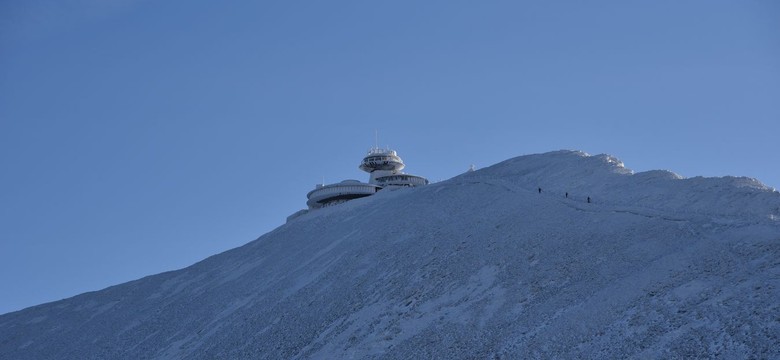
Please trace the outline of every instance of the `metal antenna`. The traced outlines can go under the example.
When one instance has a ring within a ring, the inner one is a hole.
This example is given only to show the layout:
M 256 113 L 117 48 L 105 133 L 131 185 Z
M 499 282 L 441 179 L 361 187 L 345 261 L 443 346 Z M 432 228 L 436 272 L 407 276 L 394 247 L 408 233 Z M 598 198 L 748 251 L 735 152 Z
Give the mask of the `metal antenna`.
M 378 130 L 375 129 L 375 148 L 379 149 L 378 148 Z

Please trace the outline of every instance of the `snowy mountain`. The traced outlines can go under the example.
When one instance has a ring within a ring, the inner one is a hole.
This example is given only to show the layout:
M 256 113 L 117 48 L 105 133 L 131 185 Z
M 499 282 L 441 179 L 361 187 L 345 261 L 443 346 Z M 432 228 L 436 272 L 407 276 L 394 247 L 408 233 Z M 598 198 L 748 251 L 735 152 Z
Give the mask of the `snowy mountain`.
M 98 291 L 0 316 L 0 359 L 202 359 L 481 358 L 673 358 L 677 357 L 780 358 L 780 193 L 751 178 L 682 178 L 668 171 L 633 173 L 614 157 L 561 151 L 515 158 L 426 187 L 391 191 L 305 214 L 246 245 L 209 258 L 184 269 L 151 276 Z

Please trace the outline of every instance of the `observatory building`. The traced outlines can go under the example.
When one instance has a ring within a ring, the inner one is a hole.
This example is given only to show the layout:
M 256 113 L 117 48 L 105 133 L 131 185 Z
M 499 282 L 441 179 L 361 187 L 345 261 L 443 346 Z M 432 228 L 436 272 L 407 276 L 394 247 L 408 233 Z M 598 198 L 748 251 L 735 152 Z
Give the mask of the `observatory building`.
M 338 183 L 325 185 L 321 184 L 316 185 L 316 188 L 307 194 L 307 205 L 310 210 L 338 204 L 354 199 L 372 195 L 383 189 L 391 189 L 403 187 L 411 187 L 427 185 L 429 181 L 424 177 L 403 173 L 405 165 L 395 150 L 373 147 L 368 152 L 358 167 L 362 170 L 369 173 L 369 182 L 365 183 L 355 180 L 345 180 Z

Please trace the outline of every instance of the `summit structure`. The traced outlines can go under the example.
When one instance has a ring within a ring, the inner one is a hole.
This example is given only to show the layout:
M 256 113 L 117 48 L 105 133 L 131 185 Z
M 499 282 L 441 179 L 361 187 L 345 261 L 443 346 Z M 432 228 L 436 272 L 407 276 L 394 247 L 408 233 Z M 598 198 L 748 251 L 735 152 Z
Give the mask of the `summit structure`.
M 370 177 L 369 183 L 384 187 L 411 187 L 427 185 L 429 182 L 426 178 L 401 172 L 405 166 L 401 158 L 397 155 L 396 151 L 388 149 L 382 149 L 375 147 L 370 149 L 368 153 L 364 158 L 359 167 L 360 169 L 369 173 Z
M 372 195 L 383 189 L 394 189 L 404 187 L 413 187 L 426 185 L 430 182 L 424 177 L 404 173 L 405 164 L 396 151 L 388 148 L 383 149 L 376 146 L 370 149 L 358 167 L 362 170 L 369 173 L 369 182 L 365 183 L 355 180 L 345 180 L 341 182 L 332 184 L 317 184 L 315 188 L 307 194 L 307 205 L 310 210 L 338 204 L 351 200 Z

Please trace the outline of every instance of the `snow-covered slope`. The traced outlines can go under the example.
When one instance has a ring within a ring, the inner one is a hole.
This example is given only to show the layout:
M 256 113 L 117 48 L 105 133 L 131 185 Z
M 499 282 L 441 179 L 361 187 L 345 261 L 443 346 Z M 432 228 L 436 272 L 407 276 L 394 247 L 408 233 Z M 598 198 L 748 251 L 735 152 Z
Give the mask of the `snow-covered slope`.
M 0 316 L 0 359 L 284 358 L 494 358 L 611 357 L 666 358 L 671 357 L 780 358 L 780 194 L 749 178 L 682 178 L 670 172 L 656 171 L 634 174 L 611 156 L 562 151 L 511 159 L 494 166 L 425 187 L 387 192 L 306 214 L 244 246 L 206 259 L 186 269 L 157 275 L 94 292 Z

